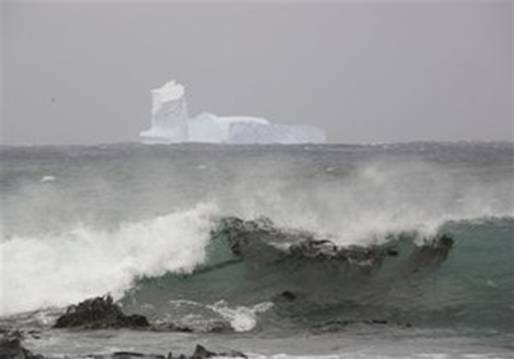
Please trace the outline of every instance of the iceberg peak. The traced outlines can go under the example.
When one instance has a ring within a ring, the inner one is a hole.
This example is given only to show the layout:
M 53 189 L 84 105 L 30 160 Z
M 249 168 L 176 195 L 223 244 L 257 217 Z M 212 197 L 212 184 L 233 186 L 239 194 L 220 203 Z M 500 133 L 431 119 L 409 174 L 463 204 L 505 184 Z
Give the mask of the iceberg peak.
M 163 85 L 162 87 L 151 90 L 152 96 L 157 97 L 163 102 L 165 102 L 179 99 L 183 97 L 185 93 L 185 89 L 183 85 L 175 82 L 175 80 L 171 80 Z

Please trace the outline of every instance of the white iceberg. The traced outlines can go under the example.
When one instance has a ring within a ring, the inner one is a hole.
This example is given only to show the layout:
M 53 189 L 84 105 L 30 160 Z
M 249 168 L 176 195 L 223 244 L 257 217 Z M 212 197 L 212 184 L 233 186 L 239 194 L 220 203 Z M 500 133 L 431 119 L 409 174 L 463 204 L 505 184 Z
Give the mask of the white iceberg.
M 151 127 L 149 130 L 141 132 L 140 135 L 145 141 L 154 142 L 182 142 L 186 140 L 188 136 L 188 117 L 187 106 L 185 98 L 185 90 L 183 86 L 172 81 L 170 81 L 160 88 L 151 90 L 152 98 L 152 114 Z
M 326 141 L 326 136 L 323 130 L 312 126 L 283 125 L 275 124 L 264 118 L 245 116 L 218 116 L 211 113 L 202 113 L 192 118 L 188 116 L 184 87 L 174 81 L 170 81 L 160 88 L 152 90 L 152 115 L 151 128 L 140 133 L 143 143 L 166 143 L 189 142 L 242 144 L 255 144 L 278 143 L 286 144 L 303 143 L 322 143 Z

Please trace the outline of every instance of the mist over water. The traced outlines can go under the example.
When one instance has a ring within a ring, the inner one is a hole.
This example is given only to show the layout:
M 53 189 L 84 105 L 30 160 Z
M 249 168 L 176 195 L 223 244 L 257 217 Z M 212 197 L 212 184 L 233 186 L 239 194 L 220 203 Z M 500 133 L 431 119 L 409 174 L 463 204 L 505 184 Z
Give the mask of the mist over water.
M 508 298 L 514 287 L 508 253 L 512 253 L 514 148 L 511 143 L 461 143 L 457 144 L 414 143 L 410 144 L 347 146 L 340 145 L 264 146 L 177 145 L 169 146 L 149 146 L 130 144 L 88 147 L 3 147 L 0 152 L 2 164 L 1 193 L 3 203 L 0 276 L 2 280 L 1 315 L 54 306 L 64 306 L 89 297 L 110 292 L 132 310 L 153 307 L 156 315 L 172 308 L 199 308 L 229 319 L 235 328 L 250 330 L 258 323 L 258 317 L 270 313 L 269 298 L 287 283 L 294 287 L 295 280 L 302 281 L 322 269 L 306 266 L 304 278 L 273 278 L 272 292 L 261 291 L 263 287 L 270 288 L 268 272 L 250 272 L 245 263 L 214 273 L 194 274 L 195 269 L 211 264 L 212 232 L 224 216 L 236 216 L 243 219 L 268 217 L 276 228 L 306 231 L 341 246 L 367 246 L 388 243 L 401 235 L 408 237 L 411 245 L 419 246 L 438 234 L 448 232 L 456 237 L 454 253 L 438 272 L 444 279 L 437 282 L 437 298 L 431 297 L 426 282 L 412 276 L 418 290 L 414 295 L 409 284 L 399 286 L 397 278 L 408 277 L 403 266 L 385 265 L 375 281 L 366 288 L 342 281 L 339 273 L 322 288 L 313 280 L 312 293 L 330 290 L 323 305 L 316 297 L 307 297 L 304 305 L 294 309 L 309 318 L 314 303 L 319 306 L 355 301 L 367 304 L 347 307 L 365 317 L 379 311 L 369 308 L 412 308 L 402 316 L 412 321 L 431 315 L 436 322 L 455 312 L 474 323 L 481 322 L 493 327 L 508 329 L 514 303 Z M 175 281 L 176 273 L 192 277 L 184 283 Z M 348 315 L 348 310 L 339 308 L 329 315 Z M 485 315 L 473 320 L 473 310 L 481 310 Z M 202 278 L 209 278 L 214 287 L 205 286 Z M 433 315 L 436 308 L 443 308 L 438 319 Z M 503 319 L 498 318 L 498 310 L 507 311 Z M 470 276 L 481 279 L 466 284 Z M 412 314 L 416 307 L 420 308 L 419 315 Z

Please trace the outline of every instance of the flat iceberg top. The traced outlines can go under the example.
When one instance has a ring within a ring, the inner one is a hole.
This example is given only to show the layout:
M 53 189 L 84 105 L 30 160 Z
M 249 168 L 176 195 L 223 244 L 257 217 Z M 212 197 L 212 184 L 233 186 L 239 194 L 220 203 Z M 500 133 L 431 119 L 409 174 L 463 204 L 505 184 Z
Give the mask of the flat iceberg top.
M 221 117 L 218 117 L 218 120 L 229 123 L 250 123 L 266 125 L 270 123 L 268 120 L 263 118 L 250 116 L 225 116 Z
M 153 96 L 158 96 L 161 102 L 173 101 L 179 99 L 183 97 L 185 93 L 185 89 L 183 85 L 176 83 L 173 79 L 162 86 L 162 87 L 155 89 L 151 90 Z
M 204 112 L 200 114 L 195 118 L 199 118 L 207 120 L 214 121 L 220 124 L 230 125 L 239 123 L 254 124 L 266 125 L 271 124 L 269 120 L 260 117 L 248 116 L 218 116 L 212 113 L 208 112 Z

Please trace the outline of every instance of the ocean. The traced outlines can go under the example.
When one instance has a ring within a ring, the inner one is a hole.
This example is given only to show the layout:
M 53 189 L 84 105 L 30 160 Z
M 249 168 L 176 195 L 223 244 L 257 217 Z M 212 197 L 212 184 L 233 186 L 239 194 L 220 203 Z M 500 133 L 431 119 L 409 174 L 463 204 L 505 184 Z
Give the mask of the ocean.
M 26 348 L 50 357 L 77 357 L 126 350 L 148 353 L 191 352 L 197 342 L 215 350 L 236 349 L 253 357 L 384 358 L 514 358 L 514 143 L 465 142 L 453 143 L 415 142 L 395 144 L 343 145 L 205 145 L 199 144 L 147 145 L 132 143 L 86 146 L 0 146 L 1 167 L 0 326 L 38 332 L 25 340 Z M 188 328 L 187 332 L 168 331 L 102 330 L 97 331 L 50 329 L 56 317 L 70 304 L 110 293 L 126 313 L 141 313 L 158 326 Z

